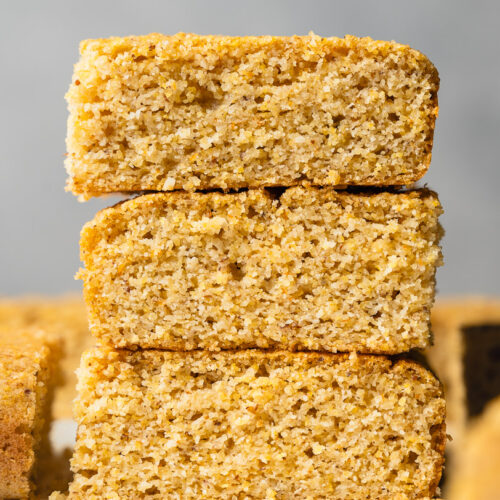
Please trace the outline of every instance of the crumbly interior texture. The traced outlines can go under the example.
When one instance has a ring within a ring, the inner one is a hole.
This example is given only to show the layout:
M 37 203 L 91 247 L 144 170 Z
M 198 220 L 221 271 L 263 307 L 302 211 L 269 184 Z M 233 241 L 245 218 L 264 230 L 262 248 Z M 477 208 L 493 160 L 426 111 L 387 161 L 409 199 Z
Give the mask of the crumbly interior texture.
M 72 466 L 75 476 L 68 495 L 70 499 L 125 498 L 219 499 L 250 498 L 275 499 L 419 499 L 433 495 L 441 474 L 445 436 L 444 419 L 445 405 L 439 382 L 421 366 L 411 361 L 393 361 L 384 357 L 309 353 L 271 352 L 255 350 L 214 353 L 200 352 L 179 353 L 164 351 L 115 351 L 100 347 L 84 354 L 79 374 L 79 397 L 74 408 L 79 426 Z
M 235 37 L 153 34 L 144 36 L 83 41 L 80 47 L 81 59 L 76 65 L 67 98 L 69 110 L 66 168 L 69 174 L 68 189 L 84 197 L 119 191 L 261 187 L 307 184 L 325 185 L 401 185 L 412 183 L 423 176 L 430 162 L 439 82 L 437 71 L 424 55 L 404 45 L 349 36 L 343 39 L 313 36 L 277 37 Z
M 158 193 L 142 196 L 102 211 L 82 229 L 81 256 L 86 268 L 81 271 L 92 333 L 102 342 L 115 347 L 164 348 L 174 350 L 244 348 L 250 347 L 381 353 L 398 353 L 429 344 L 429 312 L 434 299 L 435 269 L 442 261 L 438 242 L 441 232 L 437 219 L 442 210 L 435 194 L 426 190 L 399 193 L 355 194 L 325 189 L 295 187 L 283 192 L 280 197 L 265 190 L 250 190 L 234 194 L 210 193 Z
M 467 358 L 466 346 L 463 335 L 463 330 L 477 325 L 500 324 L 500 301 L 498 297 L 476 296 L 442 299 L 437 301 L 432 311 L 432 329 L 434 337 L 434 345 L 426 350 L 426 356 L 431 366 L 443 383 L 447 404 L 447 427 L 452 439 L 447 447 L 447 470 L 453 477 L 455 464 L 463 450 L 465 436 L 470 423 L 467 402 L 466 372 L 464 362 Z M 476 349 L 482 345 L 481 338 L 478 337 Z M 489 358 L 488 363 L 494 362 L 489 353 L 484 353 Z M 478 364 L 485 364 L 484 361 L 478 360 Z M 476 391 L 475 387 L 471 386 L 469 390 Z
M 450 479 L 450 483 L 446 490 L 447 498 L 455 500 L 494 500 L 499 497 L 500 483 L 500 398 L 497 398 L 487 407 L 483 415 L 474 421 L 464 440 L 463 448 L 458 459 L 457 468 L 453 470 Z
M 78 367 L 82 352 L 93 345 L 94 341 L 89 332 L 88 323 L 84 302 L 80 296 L 64 295 L 63 296 L 47 297 L 40 296 L 7 298 L 0 298 L 0 328 L 8 328 L 12 330 L 26 328 L 36 328 L 48 331 L 62 339 L 64 346 L 64 355 L 60 362 L 60 366 L 63 378 L 62 383 L 56 388 L 53 406 L 53 414 L 56 419 L 63 418 L 67 419 L 72 418 L 72 402 L 76 395 L 76 378 L 75 371 Z
M 0 498 L 5 499 L 28 498 L 34 491 L 34 484 L 37 480 L 36 458 L 38 454 L 51 452 L 48 437 L 51 419 L 50 409 L 57 370 L 57 361 L 60 355 L 60 345 L 55 337 L 50 337 L 40 330 L 27 330 L 13 331 L 0 329 Z

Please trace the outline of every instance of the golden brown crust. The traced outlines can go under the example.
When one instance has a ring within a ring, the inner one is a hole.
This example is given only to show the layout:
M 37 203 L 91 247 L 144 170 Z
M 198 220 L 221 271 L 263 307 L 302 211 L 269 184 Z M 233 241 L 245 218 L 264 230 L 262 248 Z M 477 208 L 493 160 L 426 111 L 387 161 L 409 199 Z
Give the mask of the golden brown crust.
M 279 52 L 295 51 L 311 58 L 318 54 L 328 53 L 332 56 L 341 55 L 345 49 L 356 49 L 363 52 L 386 56 L 392 53 L 402 52 L 410 54 L 415 60 L 424 65 L 437 81 L 439 77 L 436 69 L 425 55 L 407 45 L 386 41 L 374 40 L 369 37 L 361 38 L 347 34 L 344 38 L 332 37 L 320 37 L 315 35 L 299 36 L 243 36 L 201 35 L 180 32 L 175 35 L 166 35 L 158 33 L 152 33 L 147 35 L 90 39 L 80 41 L 80 52 L 83 56 L 86 51 L 98 51 L 108 55 L 117 55 L 133 48 L 135 57 L 148 56 L 153 49 L 158 57 L 165 58 L 169 60 L 181 59 L 192 54 L 194 50 L 201 55 L 206 57 L 213 54 L 220 59 L 228 56 L 237 56 L 263 50 L 270 52 L 273 47 L 277 47 Z M 156 45 L 152 50 L 149 44 Z

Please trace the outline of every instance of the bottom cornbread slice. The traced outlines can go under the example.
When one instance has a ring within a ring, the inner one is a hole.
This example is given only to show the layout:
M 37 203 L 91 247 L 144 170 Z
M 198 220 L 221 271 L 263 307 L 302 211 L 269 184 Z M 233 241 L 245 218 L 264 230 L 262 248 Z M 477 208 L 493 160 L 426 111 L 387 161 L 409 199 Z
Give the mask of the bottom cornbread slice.
M 60 339 L 50 336 L 41 330 L 9 330 L 0 328 L 0 499 L 26 499 L 34 492 L 34 483 L 37 479 L 36 459 L 51 452 L 48 437 L 51 420 L 50 410 L 54 386 L 58 380 L 57 365 L 61 351 Z
M 218 352 L 116 351 L 96 347 L 83 355 L 79 375 L 79 394 L 75 406 L 75 415 L 79 425 L 72 467 L 75 476 L 68 496 L 73 499 L 164 498 L 181 499 L 248 498 L 413 499 L 433 496 L 441 475 L 445 437 L 445 405 L 440 384 L 428 371 L 413 361 L 394 361 L 384 357 L 252 350 Z

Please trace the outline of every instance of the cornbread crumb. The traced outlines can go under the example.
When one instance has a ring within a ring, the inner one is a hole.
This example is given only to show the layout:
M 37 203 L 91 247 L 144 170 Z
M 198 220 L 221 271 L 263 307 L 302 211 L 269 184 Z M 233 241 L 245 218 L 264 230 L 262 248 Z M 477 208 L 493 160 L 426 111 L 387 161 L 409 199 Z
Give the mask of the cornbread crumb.
M 72 418 L 72 402 L 76 395 L 76 378 L 75 371 L 78 367 L 81 355 L 84 350 L 90 348 L 94 343 L 93 339 L 89 332 L 87 317 L 83 300 L 80 296 L 65 295 L 52 297 L 30 297 L 0 298 L 0 328 L 18 329 L 27 328 L 38 328 L 56 334 L 64 341 L 64 355 L 60 362 L 64 383 L 56 387 L 53 406 L 53 414 L 55 419 L 64 418 Z
M 351 351 L 394 354 L 428 346 L 430 308 L 434 300 L 435 268 L 442 262 L 438 241 L 442 234 L 437 218 L 442 209 L 435 194 L 426 190 L 395 193 L 353 193 L 324 189 L 295 187 L 284 191 L 279 198 L 276 193 L 263 190 L 251 190 L 233 194 L 172 192 L 144 195 L 102 211 L 82 229 L 81 258 L 86 268 L 81 271 L 92 333 L 102 342 L 115 347 L 216 350 L 254 347 L 328 351 Z
M 434 496 L 441 473 L 445 435 L 444 422 L 444 402 L 440 385 L 430 373 L 412 361 L 392 361 L 384 357 L 310 353 L 270 352 L 254 350 L 214 353 L 196 351 L 183 353 L 148 350 L 132 352 L 97 348 L 83 354 L 75 410 L 79 428 L 72 468 L 75 475 L 69 491 L 69 499 L 110 498 L 192 498 L 361 499 L 420 499 Z
M 174 36 L 158 35 L 90 40 L 80 43 L 81 60 L 76 64 L 72 83 L 66 97 L 69 109 L 66 168 L 69 174 L 68 189 L 84 198 L 119 191 L 231 188 L 307 185 L 403 185 L 412 183 L 423 176 L 430 162 L 439 83 L 437 71 L 424 55 L 404 45 L 350 36 L 343 38 L 322 38 L 314 35 L 287 37 L 245 37 L 201 36 L 181 33 Z
M 33 493 L 37 475 L 36 460 L 39 454 L 51 452 L 48 437 L 51 419 L 50 410 L 53 388 L 57 379 L 57 365 L 61 346 L 58 338 L 40 330 L 12 330 L 0 328 L 0 498 L 5 499 L 27 498 Z

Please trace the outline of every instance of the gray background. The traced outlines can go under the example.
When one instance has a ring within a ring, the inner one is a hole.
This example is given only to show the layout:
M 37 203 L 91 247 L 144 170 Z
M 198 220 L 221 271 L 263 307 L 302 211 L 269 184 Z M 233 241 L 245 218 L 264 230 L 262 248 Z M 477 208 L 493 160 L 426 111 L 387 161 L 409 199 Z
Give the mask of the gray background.
M 116 201 L 108 198 L 81 203 L 64 191 L 65 175 L 63 167 L 66 110 L 63 96 L 69 83 L 79 41 L 86 38 L 157 32 L 172 34 L 179 31 L 235 35 L 266 34 L 305 34 L 311 30 L 322 36 L 364 35 L 406 43 L 422 51 L 436 64 L 441 76 L 440 107 L 432 165 L 424 181 L 438 192 L 447 213 L 441 218 L 447 232 L 444 242 L 446 265 L 438 272 L 438 286 L 441 294 L 476 293 L 500 293 L 499 252 L 498 154 L 500 138 L 500 1 L 426 0 L 410 1 L 256 0 L 156 1 L 152 0 L 14 1 L 0 0 L 0 179 L 2 190 L 0 201 L 0 294 L 55 293 L 78 289 L 81 285 L 72 278 L 79 266 L 78 239 L 80 227 L 99 209 Z

